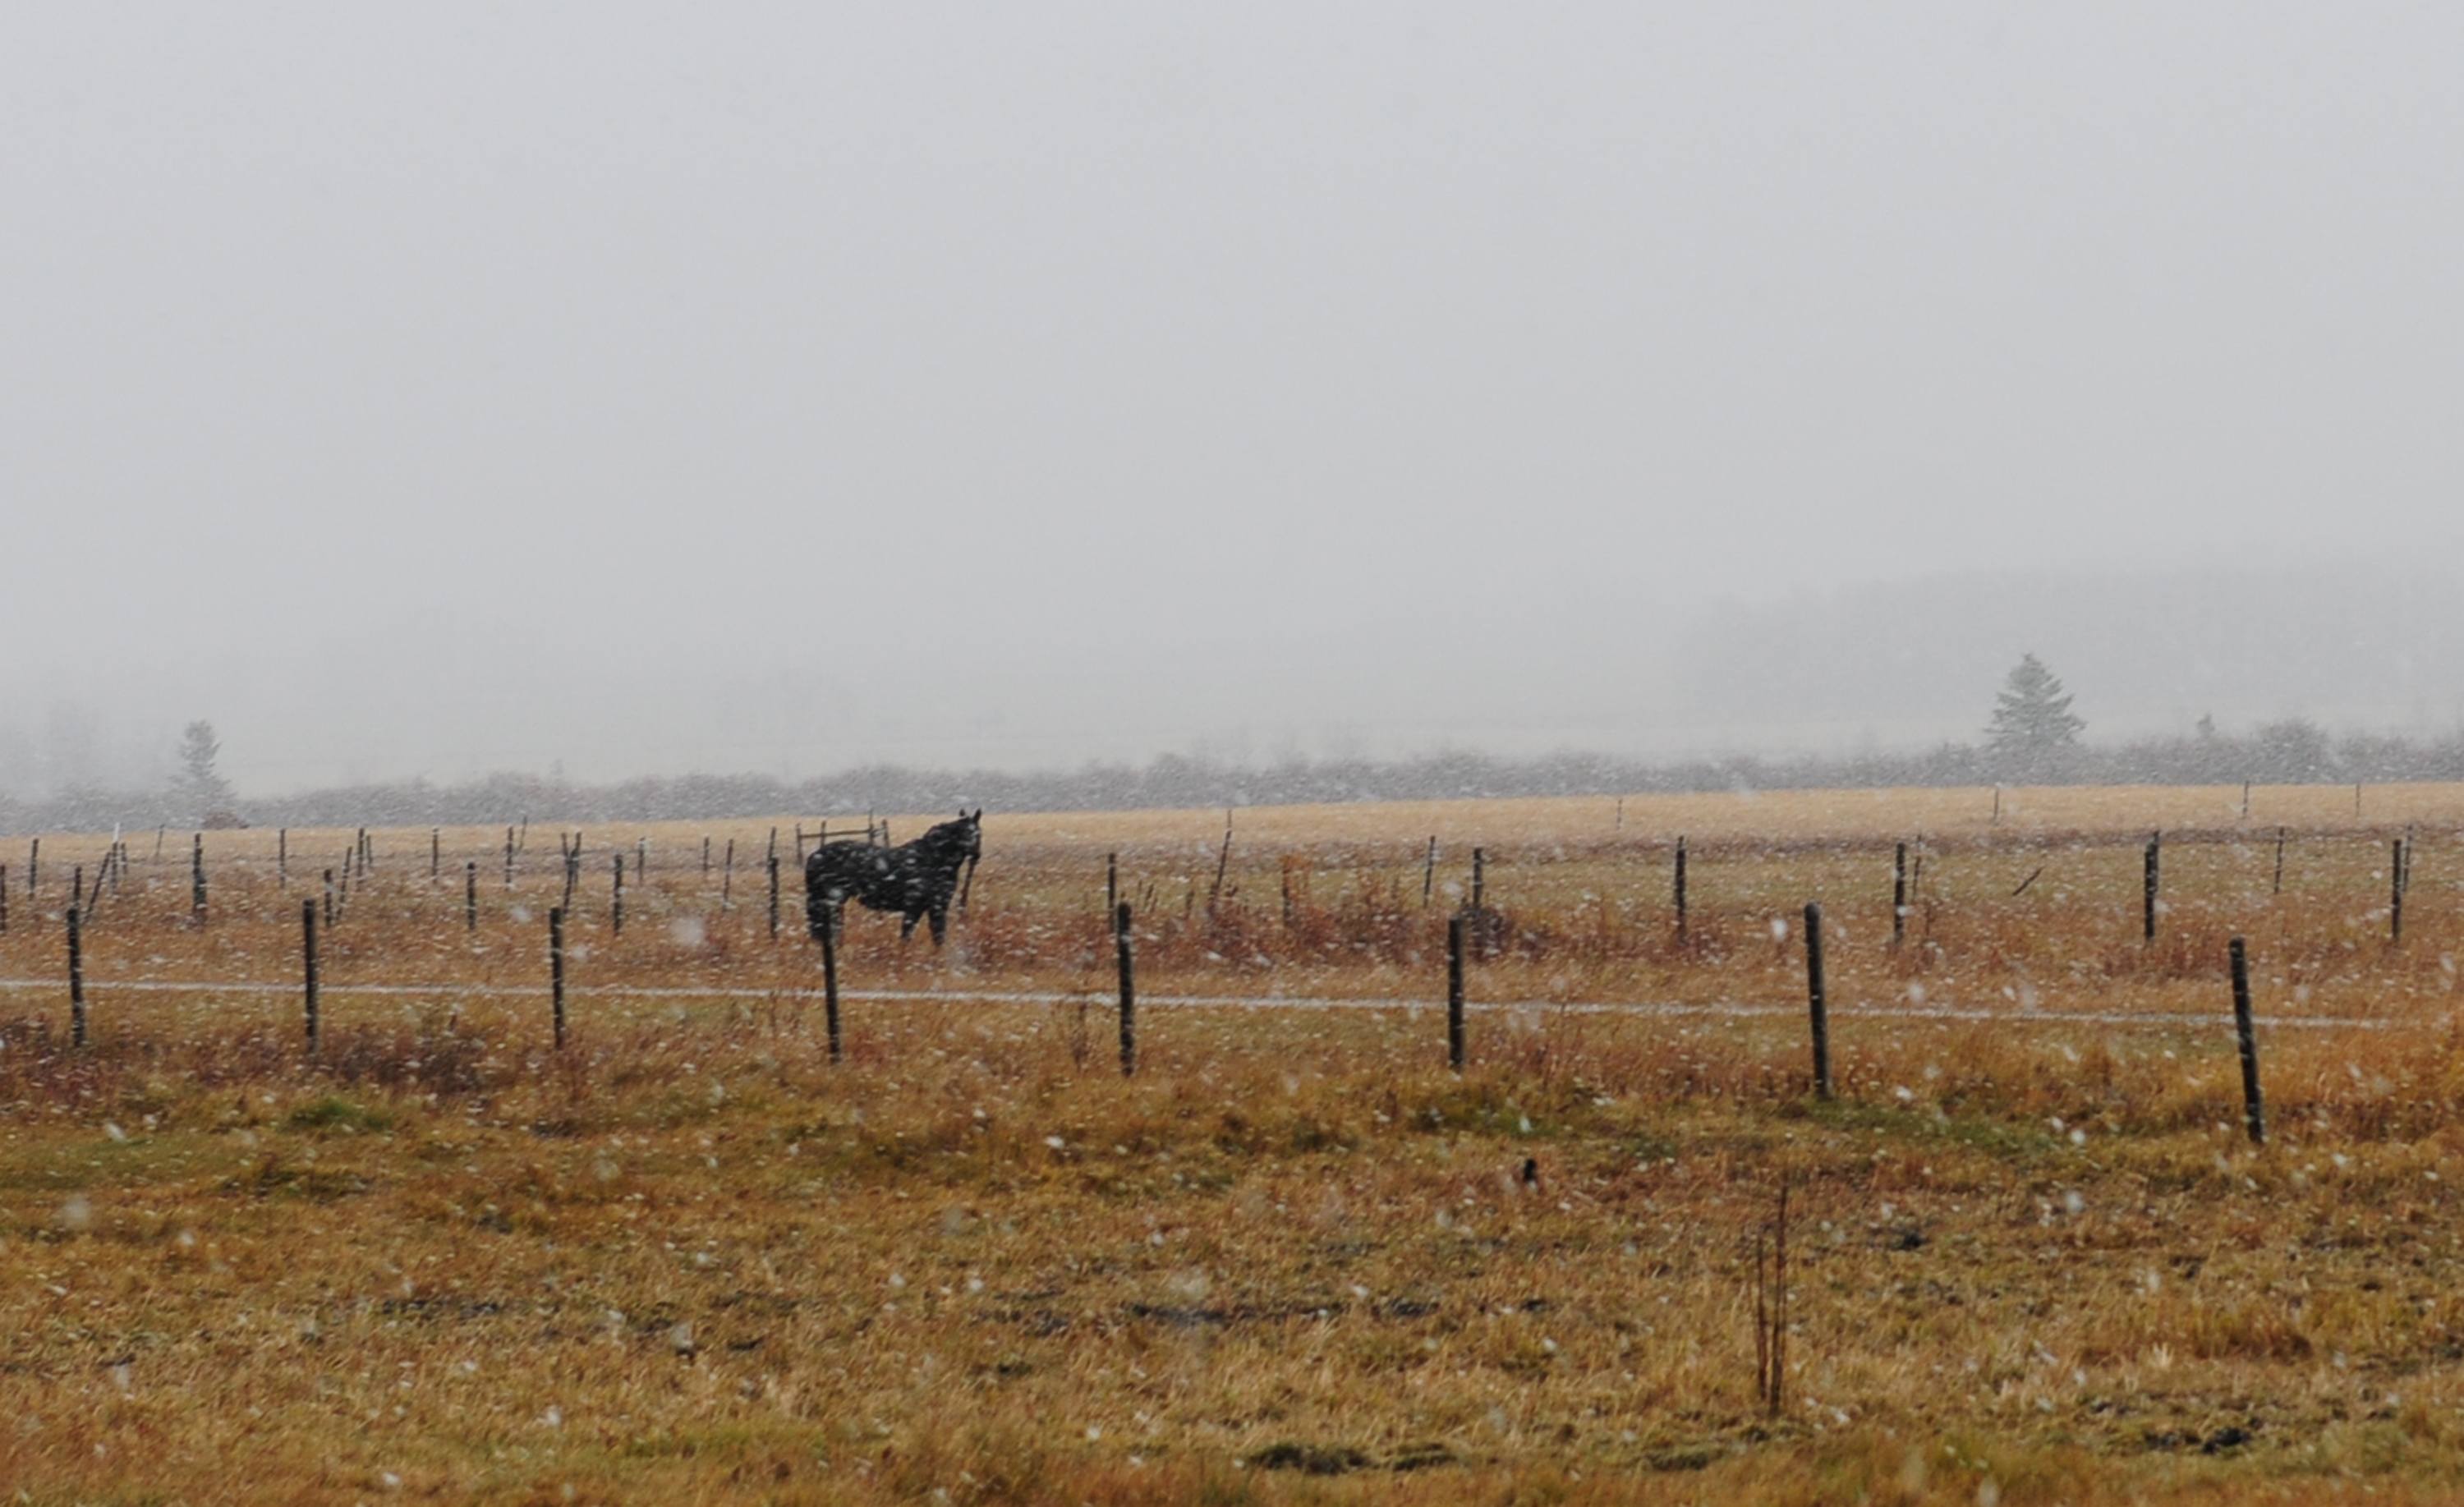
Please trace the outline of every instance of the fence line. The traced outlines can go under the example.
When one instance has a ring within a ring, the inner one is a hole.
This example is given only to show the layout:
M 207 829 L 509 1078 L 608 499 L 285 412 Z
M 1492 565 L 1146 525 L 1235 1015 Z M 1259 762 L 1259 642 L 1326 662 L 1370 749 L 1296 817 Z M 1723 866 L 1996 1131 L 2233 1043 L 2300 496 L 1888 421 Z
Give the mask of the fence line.
M 2220 1016 L 2216 1013 L 1985 1010 L 1936 1006 L 1833 1007 L 1832 1018 L 1983 1023 L 2214 1028 Z M 1746 1002 L 1555 1001 L 1536 1000 L 1467 1001 L 1467 1012 L 1491 1015 L 1529 1013 L 1676 1018 L 1800 1018 L 1804 1005 Z M 1419 998 L 1240 995 L 1141 995 L 1139 1005 L 1161 1008 L 1322 1012 L 1352 1010 L 1414 1012 L 1445 1008 L 1440 1001 Z M 1110 985 L 1074 991 L 906 990 L 842 990 L 841 999 L 855 1001 L 1050 1006 L 1102 1003 L 1112 995 Z M 323 983 L 320 996 L 442 997 L 472 999 L 550 998 L 552 985 Z M 567 998 L 658 999 L 822 1000 L 823 989 L 605 986 L 567 986 Z M 217 982 L 87 980 L 88 991 L 296 999 L 300 986 L 250 980 Z M 2264 1017 L 2260 1029 L 2386 1031 L 2447 1029 L 2447 1016 L 2402 1019 L 2309 1016 Z M 58 979 L 0 978 L 0 993 L 56 993 L 63 987 Z

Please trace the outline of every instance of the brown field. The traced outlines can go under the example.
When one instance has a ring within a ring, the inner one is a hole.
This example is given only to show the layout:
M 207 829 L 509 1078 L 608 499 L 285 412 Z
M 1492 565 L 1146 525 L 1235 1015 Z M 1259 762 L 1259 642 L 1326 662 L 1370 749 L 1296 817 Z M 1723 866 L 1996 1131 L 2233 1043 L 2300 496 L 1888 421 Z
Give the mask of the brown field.
M 2015 790 L 1885 792 L 1589 799 L 1265 809 L 1213 812 L 991 817 L 972 906 L 940 954 L 873 915 L 851 919 L 844 1062 L 829 1063 L 792 861 L 775 942 L 760 859 L 771 822 L 593 828 L 571 923 L 571 1041 L 549 1037 L 544 912 L 561 897 L 556 833 L 534 825 L 506 885 L 500 829 L 447 829 L 432 882 L 427 830 L 384 830 L 325 940 L 323 1050 L 301 1051 L 298 912 L 352 834 L 292 831 L 286 888 L 270 831 L 208 834 L 209 918 L 191 927 L 186 836 L 145 834 L 82 929 L 92 1041 L 69 1045 L 63 911 L 71 868 L 99 863 L 105 837 L 46 835 L 36 893 L 11 842 L 0 1005 L 0 1492 L 33 1500 L 1863 1501 L 2442 1500 L 2463 1496 L 2464 1033 L 2454 1010 L 2464 929 L 2464 786 L 2291 789 L 2230 790 Z M 1776 1417 L 1754 1397 L 1753 1240 L 1792 1188 L 1787 1388 Z M 1472 966 L 1469 1070 L 1444 1067 L 1444 934 L 1482 846 L 1492 953 Z M 2231 935 L 2250 939 L 2271 1138 L 2246 1140 L 2223 957 Z M 1105 855 L 1137 911 L 1140 1072 L 1117 1071 Z M 1837 1098 L 1810 1093 L 1800 906 L 1825 905 Z M 2160 938 L 2140 940 L 2140 842 L 2166 829 Z M 1891 947 L 1891 844 L 1923 839 L 1905 943 Z M 648 841 L 621 937 L 608 927 L 610 857 Z M 2389 941 L 2389 843 L 2415 841 L 2402 944 Z M 1671 847 L 1688 839 L 1689 928 L 1670 917 Z M 1353 1003 L 1350 1009 L 1173 1003 L 1175 996 Z M 738 850 L 726 905 L 702 837 Z M 478 864 L 479 926 L 465 929 L 462 864 Z

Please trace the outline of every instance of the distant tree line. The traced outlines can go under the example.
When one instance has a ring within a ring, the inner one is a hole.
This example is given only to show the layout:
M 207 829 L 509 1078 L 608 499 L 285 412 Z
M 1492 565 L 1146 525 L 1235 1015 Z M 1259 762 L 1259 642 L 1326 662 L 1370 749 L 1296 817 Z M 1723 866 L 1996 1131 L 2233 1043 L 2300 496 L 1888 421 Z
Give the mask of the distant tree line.
M 860 817 L 869 812 L 930 812 L 983 805 L 995 811 L 1174 808 L 1376 800 L 2015 783 L 2239 784 L 2464 781 L 2464 729 L 2426 740 L 2373 733 L 2332 734 L 2309 719 L 2288 718 L 2233 735 L 2204 720 L 2192 733 L 2096 746 L 2070 742 L 2017 747 L 1947 742 L 1928 751 L 1771 757 L 1747 755 L 1652 762 L 1571 753 L 1520 760 L 1452 752 L 1403 760 L 1297 760 L 1257 766 L 1166 754 L 1141 766 L 1095 763 L 1068 772 L 932 771 L 879 764 L 794 782 L 757 775 L 695 775 L 593 785 L 510 773 L 442 786 L 422 780 L 332 788 L 278 797 L 228 800 L 253 826 L 486 824 L 524 819 L 559 823 L 717 819 L 794 813 Z M 227 798 L 224 786 L 202 789 L 194 768 L 182 784 L 157 792 L 72 791 L 33 800 L 0 795 L 0 829 L 14 832 L 197 825 L 200 798 Z

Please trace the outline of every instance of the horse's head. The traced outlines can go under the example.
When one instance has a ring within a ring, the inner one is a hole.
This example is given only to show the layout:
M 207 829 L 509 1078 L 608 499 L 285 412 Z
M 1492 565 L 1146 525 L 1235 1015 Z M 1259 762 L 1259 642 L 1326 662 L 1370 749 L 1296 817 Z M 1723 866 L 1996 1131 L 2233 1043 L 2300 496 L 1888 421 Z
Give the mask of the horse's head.
M 945 854 L 955 860 L 979 860 L 981 851 L 980 823 L 982 813 L 980 808 L 972 814 L 962 813 L 957 819 L 940 823 L 931 828 L 916 841 L 936 854 Z

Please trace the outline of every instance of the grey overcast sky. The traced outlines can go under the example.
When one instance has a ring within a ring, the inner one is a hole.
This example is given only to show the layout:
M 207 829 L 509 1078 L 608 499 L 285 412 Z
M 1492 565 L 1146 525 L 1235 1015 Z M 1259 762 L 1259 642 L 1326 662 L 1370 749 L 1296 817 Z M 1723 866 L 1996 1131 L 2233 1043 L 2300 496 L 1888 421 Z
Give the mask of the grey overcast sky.
M 2420 611 L 2452 626 L 2464 368 L 2464 6 L 2167 4 L 650 6 L 20 5 L 0 42 L 0 482 L 10 652 L 0 656 L 0 756 L 85 737 L 162 762 L 182 719 L 213 716 L 243 789 L 512 767 L 596 777 L 693 768 L 812 774 L 870 757 L 1036 766 L 1175 749 L 1253 754 L 1709 743 L 1788 719 L 1753 703 L 1760 660 L 1721 661 L 1722 622 L 1821 624 L 1830 595 L 2021 571 L 2127 598 L 2131 572 L 2336 569 L 2364 597 L 2378 567 L 2431 572 Z M 1929 703 L 1824 724 L 1840 736 L 1931 733 Z M 2457 699 L 2434 666 L 2387 695 L 2443 717 Z M 2195 674 L 2137 711 L 2199 707 Z M 1981 660 L 2015 659 L 2024 617 Z

